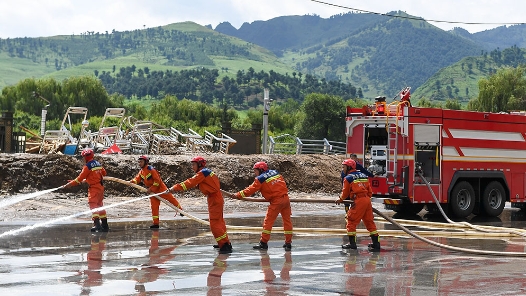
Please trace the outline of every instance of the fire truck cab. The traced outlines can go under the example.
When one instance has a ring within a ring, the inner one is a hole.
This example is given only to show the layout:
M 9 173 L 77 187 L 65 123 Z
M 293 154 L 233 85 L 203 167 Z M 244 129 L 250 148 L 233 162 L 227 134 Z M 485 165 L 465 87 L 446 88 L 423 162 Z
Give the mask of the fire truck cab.
M 410 100 L 401 96 L 401 100 L 387 103 L 384 97 L 376 97 L 374 105 L 361 108 L 347 108 L 346 121 L 347 157 L 352 153 L 357 155 L 361 164 L 376 176 L 369 178 L 374 197 L 383 199 L 386 208 L 399 212 L 418 212 L 426 206 L 428 211 L 437 211 L 438 207 L 433 196 L 437 199 L 442 209 L 456 217 L 466 217 L 470 214 L 492 216 L 497 216 L 501 214 L 507 201 L 511 202 L 512 207 L 524 208 L 526 200 L 526 112 L 495 113 L 418 107 L 411 106 Z

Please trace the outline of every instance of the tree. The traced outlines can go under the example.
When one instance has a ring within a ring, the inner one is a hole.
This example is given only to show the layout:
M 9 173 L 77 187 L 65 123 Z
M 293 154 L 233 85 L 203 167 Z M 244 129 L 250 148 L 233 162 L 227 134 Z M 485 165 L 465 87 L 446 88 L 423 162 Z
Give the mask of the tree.
M 337 96 L 315 93 L 307 95 L 301 107 L 305 115 L 298 128 L 298 137 L 308 139 L 321 139 L 325 138 L 329 140 L 338 141 L 343 141 L 345 137 L 344 135 L 345 125 L 345 104 L 342 98 Z
M 454 99 L 447 99 L 444 106 L 444 109 L 459 110 L 463 109 L 461 104 L 458 100 Z
M 511 109 L 517 109 L 524 110 L 526 107 L 525 101 L 526 97 L 526 80 L 524 76 L 525 68 L 521 67 L 514 68 L 504 68 L 500 69 L 494 74 L 479 81 L 479 95 L 477 99 L 477 104 L 473 103 L 469 105 L 471 108 L 476 106 L 478 111 L 496 112 L 507 111 Z

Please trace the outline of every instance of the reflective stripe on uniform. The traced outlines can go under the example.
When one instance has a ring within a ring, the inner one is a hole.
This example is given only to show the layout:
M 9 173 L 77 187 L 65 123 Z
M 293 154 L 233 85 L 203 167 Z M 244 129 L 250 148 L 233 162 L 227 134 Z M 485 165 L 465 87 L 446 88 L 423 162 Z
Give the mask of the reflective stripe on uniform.
M 368 179 L 357 179 L 353 180 L 353 183 L 363 183 L 368 182 Z
M 262 233 L 267 234 L 271 234 L 271 230 L 265 230 L 265 228 L 262 232 Z
M 293 234 L 293 231 L 284 231 L 284 234 Z
M 94 167 L 90 170 L 93 171 L 101 170 L 103 168 L 101 167 Z
M 181 182 L 180 184 L 184 191 L 188 190 L 187 189 L 186 184 L 185 186 L 184 182 Z
M 347 235 L 350 236 L 355 236 L 356 234 L 356 232 L 347 232 Z
M 280 177 L 279 173 L 278 175 L 276 175 L 265 180 L 266 183 L 268 183 L 274 180 L 279 178 Z
M 141 178 L 146 179 L 150 177 L 151 175 L 151 173 L 149 173 L 149 174 L 145 176 L 143 175 L 141 175 Z
M 378 231 L 375 230 L 375 231 L 370 232 L 370 235 L 373 236 L 377 236 L 378 235 Z
M 219 237 L 215 238 L 218 243 L 219 241 L 226 238 L 227 237 L 227 233 L 225 233 Z
M 153 186 L 159 186 L 159 183 L 155 183 L 154 181 Z
M 240 191 L 239 193 L 241 197 L 244 197 L 242 198 L 246 197 L 243 191 Z

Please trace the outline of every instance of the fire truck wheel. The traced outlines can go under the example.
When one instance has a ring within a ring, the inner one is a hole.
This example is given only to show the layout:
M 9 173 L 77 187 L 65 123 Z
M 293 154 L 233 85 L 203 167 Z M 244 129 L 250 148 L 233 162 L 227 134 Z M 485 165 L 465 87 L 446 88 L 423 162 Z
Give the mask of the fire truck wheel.
M 460 218 L 464 218 L 468 216 L 472 213 L 475 206 L 475 193 L 473 188 L 469 182 L 465 181 L 461 181 L 455 185 L 451 193 L 450 200 L 450 206 L 454 216 Z
M 497 181 L 491 181 L 486 187 L 481 198 L 482 208 L 486 215 L 491 217 L 495 217 L 500 215 L 504 208 L 506 200 L 505 194 L 505 190 L 501 183 Z

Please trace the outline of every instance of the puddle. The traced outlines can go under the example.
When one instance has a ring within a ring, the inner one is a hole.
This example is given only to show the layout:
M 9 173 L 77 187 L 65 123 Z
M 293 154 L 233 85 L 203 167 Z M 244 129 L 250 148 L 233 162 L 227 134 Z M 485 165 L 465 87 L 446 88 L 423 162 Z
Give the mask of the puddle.
M 294 237 L 292 253 L 282 249 L 283 234 L 273 233 L 267 252 L 256 251 L 251 248 L 259 239 L 258 233 L 229 233 L 235 251 L 230 255 L 222 255 L 212 248 L 213 239 L 207 227 L 187 219 L 164 220 L 159 231 L 149 230 L 149 221 L 110 221 L 111 232 L 99 234 L 89 233 L 89 223 L 64 222 L 23 232 L 0 239 L 0 293 L 20 295 L 238 295 L 336 295 L 353 293 L 359 295 L 492 295 L 526 294 L 526 286 L 524 266 L 526 259 L 520 258 L 476 256 L 436 248 L 413 238 L 381 237 L 382 253 L 371 253 L 366 250 L 371 238 L 359 235 L 358 250 L 343 251 L 340 245 L 347 242 L 343 235 L 302 234 Z M 431 240 L 450 245 L 503 252 L 524 252 L 526 244 L 522 238 L 504 239 L 469 239 L 436 237 Z M 344 228 L 343 216 L 304 215 L 294 217 L 294 227 Z M 477 221 L 478 224 L 511 227 L 524 227 L 525 221 L 513 211 L 508 210 L 497 220 Z M 241 218 L 226 218 L 228 225 L 260 226 L 262 218 L 248 215 Z M 28 225 L 0 223 L 0 233 Z

